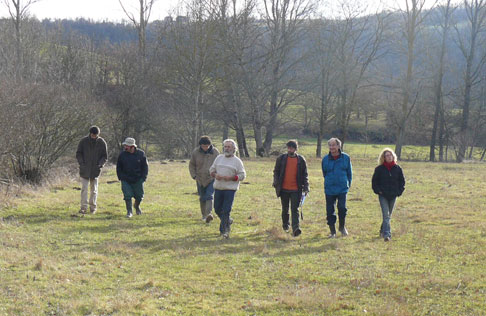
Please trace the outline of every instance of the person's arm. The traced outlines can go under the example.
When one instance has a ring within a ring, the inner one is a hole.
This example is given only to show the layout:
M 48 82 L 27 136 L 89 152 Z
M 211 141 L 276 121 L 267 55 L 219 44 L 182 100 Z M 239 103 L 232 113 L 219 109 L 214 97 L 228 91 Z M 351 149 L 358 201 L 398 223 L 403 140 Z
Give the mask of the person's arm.
M 101 168 L 103 168 L 104 164 L 106 163 L 108 154 L 107 150 L 107 146 L 106 142 L 102 139 L 101 138 L 102 147 L 100 155 L 100 158 L 98 162 L 98 166 Z
M 123 166 L 121 157 L 122 155 L 120 154 L 117 160 L 116 171 L 117 176 L 118 180 L 121 180 L 123 170 Z
M 196 154 L 193 152 L 191 156 L 191 158 L 189 164 L 189 169 L 190 175 L 192 179 L 196 179 Z
M 83 146 L 83 141 L 81 140 L 78 144 L 76 154 L 76 158 L 78 162 L 79 166 L 84 165 L 85 161 L 84 163 Z
M 347 170 L 347 175 L 349 186 L 350 187 L 351 187 L 352 181 L 352 164 L 350 159 L 348 155 L 349 163 Z
M 210 168 L 209 167 L 210 176 L 214 178 L 216 178 L 216 163 L 218 160 L 219 155 L 214 161 Z
M 324 156 L 321 163 L 322 173 L 324 178 L 325 178 L 327 173 L 325 159 L 326 159 L 326 155 L 325 158 Z
M 309 184 L 308 177 L 307 166 L 306 161 L 304 157 L 302 157 L 302 175 L 303 187 L 303 191 L 304 193 L 308 193 L 309 191 Z
M 401 167 L 399 167 L 399 195 L 400 197 L 405 189 L 405 179 Z
M 273 187 L 277 187 L 279 183 L 280 174 L 281 162 L 282 156 L 279 156 L 276 160 L 275 166 L 273 172 Z
M 246 176 L 246 172 L 244 168 L 244 166 L 241 160 L 238 160 L 237 172 L 236 177 L 232 180 L 236 181 L 240 181 L 244 180 Z
M 379 167 L 375 168 L 372 178 L 372 188 L 374 192 L 374 193 L 379 195 L 383 193 L 380 191 L 379 184 L 378 168 Z
M 141 162 L 142 176 L 144 182 L 146 181 L 148 174 L 148 161 L 144 152 L 142 158 Z

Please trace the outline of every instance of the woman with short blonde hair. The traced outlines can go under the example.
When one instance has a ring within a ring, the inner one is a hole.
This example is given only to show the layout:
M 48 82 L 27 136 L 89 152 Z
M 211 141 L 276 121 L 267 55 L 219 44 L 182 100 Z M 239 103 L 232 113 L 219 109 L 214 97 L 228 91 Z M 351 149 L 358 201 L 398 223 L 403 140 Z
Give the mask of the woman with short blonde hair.
M 397 157 L 393 150 L 389 148 L 384 148 L 380 154 L 378 160 L 378 165 L 375 169 L 372 179 L 372 188 L 375 194 L 379 195 L 379 200 L 382 212 L 383 219 L 380 230 L 380 237 L 384 237 L 384 241 L 391 241 L 391 229 L 390 225 L 391 221 L 391 217 L 397 197 L 402 195 L 405 188 L 405 181 L 401 167 L 397 163 Z

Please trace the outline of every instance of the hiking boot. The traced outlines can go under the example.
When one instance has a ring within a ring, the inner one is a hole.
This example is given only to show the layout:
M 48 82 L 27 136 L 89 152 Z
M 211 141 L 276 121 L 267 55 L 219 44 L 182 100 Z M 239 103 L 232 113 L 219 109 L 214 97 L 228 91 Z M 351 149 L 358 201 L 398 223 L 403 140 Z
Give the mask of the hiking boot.
M 131 199 L 129 200 L 125 200 L 127 213 L 127 218 L 131 218 L 133 216 L 132 209 L 132 201 Z
M 330 231 L 330 235 L 329 233 L 328 238 L 336 238 L 336 230 L 335 225 L 329 225 Z
M 344 227 L 340 228 L 339 229 L 339 230 L 341 233 L 343 237 L 348 236 L 348 232 L 346 228 Z
M 138 215 L 142 215 L 142 212 L 140 206 L 141 201 L 135 200 L 134 206 L 136 210 L 136 214 Z
M 212 214 L 210 214 L 204 219 L 205 223 L 209 224 L 214 218 Z
M 302 232 L 300 228 L 297 228 L 294 232 L 293 230 L 293 236 L 295 237 L 299 237 L 297 236 L 301 235 Z

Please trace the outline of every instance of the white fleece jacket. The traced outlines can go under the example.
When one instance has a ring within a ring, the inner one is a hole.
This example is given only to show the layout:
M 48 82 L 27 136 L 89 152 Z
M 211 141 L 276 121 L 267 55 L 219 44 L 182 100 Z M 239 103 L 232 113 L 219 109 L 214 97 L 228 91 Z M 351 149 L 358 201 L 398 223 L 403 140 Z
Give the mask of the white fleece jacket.
M 230 177 L 238 176 L 238 181 L 231 181 L 215 180 L 214 185 L 214 189 L 223 190 L 238 190 L 240 181 L 241 181 L 245 178 L 246 174 L 242 161 L 236 156 L 227 157 L 223 154 L 219 154 L 209 169 L 210 173 L 214 172 L 221 176 L 232 176 Z

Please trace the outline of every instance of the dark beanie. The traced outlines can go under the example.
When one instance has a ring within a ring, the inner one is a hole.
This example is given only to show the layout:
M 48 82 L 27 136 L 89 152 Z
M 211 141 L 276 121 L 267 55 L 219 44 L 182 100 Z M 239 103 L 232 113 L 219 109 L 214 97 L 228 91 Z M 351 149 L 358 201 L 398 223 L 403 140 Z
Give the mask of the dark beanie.
M 99 127 L 95 126 L 92 126 L 91 128 L 90 126 L 89 133 L 92 134 L 98 135 L 100 132 L 100 131 Z
M 209 136 L 201 136 L 199 141 L 199 145 L 211 145 L 211 140 Z

